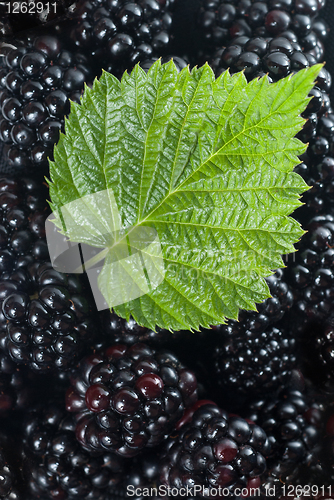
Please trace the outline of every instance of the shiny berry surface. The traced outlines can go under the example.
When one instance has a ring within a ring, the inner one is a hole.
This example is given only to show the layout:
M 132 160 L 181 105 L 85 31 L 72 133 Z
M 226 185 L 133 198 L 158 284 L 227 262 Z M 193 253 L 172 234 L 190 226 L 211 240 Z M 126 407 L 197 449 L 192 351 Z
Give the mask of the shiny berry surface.
M 187 407 L 197 400 L 197 383 L 193 374 L 182 366 L 175 356 L 168 352 L 155 352 L 146 344 L 136 343 L 129 347 L 120 344 L 116 344 L 82 361 L 71 379 L 72 387 L 67 391 L 66 406 L 68 411 L 76 414 L 77 425 L 76 429 L 77 437 L 84 448 L 91 451 L 109 449 L 124 457 L 133 457 L 145 447 L 155 446 L 161 442 L 164 436 L 169 434 Z

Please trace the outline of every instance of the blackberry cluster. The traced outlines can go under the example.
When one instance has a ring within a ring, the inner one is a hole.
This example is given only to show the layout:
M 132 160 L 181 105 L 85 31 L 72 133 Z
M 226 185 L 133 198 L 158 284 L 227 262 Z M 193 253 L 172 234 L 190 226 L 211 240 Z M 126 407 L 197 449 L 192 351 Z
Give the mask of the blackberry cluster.
M 89 500 L 105 500 L 107 493 L 120 482 L 125 474 L 125 464 L 122 458 L 108 452 L 92 455 L 82 449 L 76 439 L 75 434 L 75 421 L 62 409 L 61 402 L 57 401 L 42 408 L 35 408 L 31 410 L 24 424 L 24 447 L 23 456 L 25 467 L 25 473 L 29 489 L 34 499 Z
M 76 414 L 77 426 L 76 431 L 78 440 L 86 450 L 110 450 L 124 457 L 133 457 L 146 447 L 152 447 L 159 444 L 173 429 L 177 421 L 182 417 L 184 410 L 197 400 L 197 383 L 194 374 L 183 366 L 173 354 L 164 351 L 156 353 L 145 344 L 137 343 L 129 347 L 121 344 L 115 344 L 101 352 L 83 359 L 71 379 L 71 386 L 67 393 L 66 400 L 67 410 Z
M 220 334 L 222 338 L 216 346 L 214 352 L 214 375 L 223 391 L 224 397 L 236 398 L 241 401 L 245 398 L 252 399 L 258 394 L 263 394 L 276 390 L 287 383 L 291 377 L 291 370 L 296 366 L 296 342 L 290 332 L 281 325 L 272 326 L 265 330 L 261 331 L 244 330 L 236 324 L 223 326 Z
M 294 305 L 287 318 L 292 328 L 296 331 L 301 333 L 305 330 L 306 324 L 314 322 L 322 321 L 329 317 L 333 309 L 334 297 L 334 217 L 330 215 L 320 215 L 311 219 L 305 229 L 308 231 L 297 245 L 298 252 L 293 255 L 294 262 L 290 262 L 286 270 L 287 279 L 294 292 L 295 298 Z
M 250 407 L 249 418 L 264 429 L 267 434 L 271 447 L 267 460 L 268 469 L 266 481 L 267 484 L 296 484 L 296 478 L 300 476 L 301 469 L 317 463 L 319 450 L 318 446 L 321 435 L 322 412 L 320 407 L 311 404 L 305 394 L 297 390 L 282 390 L 278 396 L 262 398 L 252 403 Z
M 35 371 L 39 372 L 56 371 L 65 372 L 75 364 L 94 342 L 95 334 L 94 305 L 90 293 L 86 292 L 81 280 L 76 275 L 66 275 L 54 270 L 49 262 L 29 265 L 25 272 L 15 273 L 8 279 L 0 281 L 0 297 L 2 308 L 0 319 L 0 346 L 17 364 L 25 364 Z
M 0 4 L 0 38 L 6 39 L 21 31 L 31 29 L 60 18 L 68 13 L 70 5 L 74 3 L 72 0 L 59 0 L 55 3 L 51 3 L 45 0 L 39 1 L 38 6 L 36 2 L 26 2 L 23 0 L 18 0 L 14 2 L 10 2 L 10 7 L 5 3 Z
M 289 285 L 285 282 L 283 270 L 277 270 L 267 281 L 272 297 L 258 305 L 258 312 L 240 311 L 238 322 L 231 320 L 227 324 L 212 328 L 216 332 L 214 344 L 209 347 L 210 353 L 209 360 L 213 361 L 213 374 L 219 385 L 223 390 L 224 395 L 228 395 L 230 399 L 242 401 L 244 397 L 250 398 L 261 391 L 271 391 L 287 380 L 296 361 L 296 352 L 295 341 L 287 328 L 278 323 L 293 305 L 293 295 Z
M 25 267 L 29 264 L 36 262 L 45 260 L 48 256 L 47 245 L 45 239 L 45 220 L 49 212 L 46 200 L 47 192 L 47 187 L 43 184 L 41 185 L 33 179 L 23 178 L 8 177 L 0 177 L 0 279 L 8 278 L 13 272 Z
M 137 0 L 136 2 L 127 0 L 81 0 L 77 6 L 71 37 L 77 47 L 89 51 L 98 65 L 99 69 L 103 68 L 119 77 L 127 69 L 131 69 L 137 62 L 154 57 L 159 57 L 168 52 L 171 40 L 172 12 L 175 0 Z
M 182 488 L 200 486 L 203 490 L 211 488 L 228 488 L 232 492 L 237 488 L 257 488 L 261 486 L 263 475 L 266 470 L 266 461 L 265 456 L 269 454 L 270 445 L 266 434 L 262 428 L 237 416 L 231 416 L 214 404 L 208 404 L 204 401 L 202 406 L 198 407 L 200 403 L 196 404 L 197 408 L 181 428 L 168 439 L 163 459 L 161 465 L 161 483 L 172 488 Z
M 61 33 L 56 36 L 46 35 L 36 36 L 26 35 L 19 39 L 11 39 L 10 44 L 16 47 L 5 46 L 0 48 L 0 138 L 5 144 L 5 153 L 8 165 L 14 169 L 28 169 L 32 170 L 45 169 L 48 164 L 47 158 L 52 158 L 54 145 L 58 140 L 60 131 L 64 128 L 64 116 L 70 112 L 70 104 L 69 99 L 78 103 L 85 82 L 89 82 L 93 76 L 86 57 L 78 53 L 69 52 L 63 45 Z
M 328 28 L 325 22 L 317 16 L 324 6 L 325 0 L 272 0 L 262 1 L 240 0 L 202 0 L 198 16 L 198 24 L 203 34 L 203 38 L 209 45 L 220 48 L 236 37 L 261 37 L 265 38 L 283 36 L 288 32 L 294 32 L 300 45 L 313 57 L 317 57 L 319 52 L 323 53 L 323 41 L 327 38 Z

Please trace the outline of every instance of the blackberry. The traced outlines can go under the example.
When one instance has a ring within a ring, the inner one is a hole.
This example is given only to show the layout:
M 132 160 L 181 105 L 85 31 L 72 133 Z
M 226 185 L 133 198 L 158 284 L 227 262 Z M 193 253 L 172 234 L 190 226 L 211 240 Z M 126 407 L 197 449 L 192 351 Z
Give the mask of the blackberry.
M 83 282 L 76 275 L 66 275 L 54 270 L 49 262 L 29 265 L 26 272 L 16 273 L 6 280 L 0 281 L 0 291 L 2 306 L 2 312 L 0 318 L 0 346 L 17 364 L 25 364 L 35 371 L 40 372 L 57 371 L 64 372 L 74 365 L 93 343 L 95 335 L 94 307 L 92 298 L 89 292 L 85 290 Z
M 296 342 L 290 332 L 282 326 L 272 326 L 262 331 L 245 330 L 239 327 L 237 321 L 232 324 L 223 326 L 219 334 L 219 342 L 214 351 L 214 374 L 219 386 L 221 387 L 224 398 L 237 399 L 238 403 L 253 399 L 256 395 L 274 391 L 288 382 L 291 377 L 291 371 L 296 363 Z
M 333 258 L 334 252 L 333 248 L 334 242 L 334 217 L 330 215 L 321 215 L 311 219 L 309 223 L 306 227 L 307 233 L 296 246 L 298 251 L 292 256 L 295 262 L 290 262 L 286 270 L 287 279 L 294 292 L 295 297 L 295 301 L 287 320 L 296 332 L 303 332 L 308 322 L 322 321 L 329 317 L 333 309 L 334 301 L 334 263 Z
M 45 169 L 48 164 L 48 158 L 53 158 L 53 146 L 58 141 L 59 133 L 64 128 L 64 116 L 70 112 L 70 99 L 78 103 L 82 91 L 84 82 L 88 82 L 93 78 L 86 56 L 69 52 L 63 45 L 61 34 L 54 36 L 49 35 L 31 36 L 27 34 L 20 39 L 11 39 L 11 44 L 16 48 L 0 47 L 0 104 L 1 108 L 0 121 L 0 138 L 5 144 L 4 152 L 9 166 L 14 170 L 20 170 L 27 169 L 32 170 Z
M 76 440 L 75 433 L 75 423 L 72 417 L 68 415 L 61 408 L 60 402 L 58 401 L 41 408 L 36 408 L 29 412 L 25 422 L 23 432 L 25 475 L 30 492 L 34 498 L 42 499 L 83 500 L 105 500 L 108 490 L 116 486 L 123 478 L 125 466 L 122 458 L 108 452 L 92 455 L 82 449 Z
M 229 68 L 232 74 L 243 70 L 248 80 L 261 76 L 268 73 L 270 81 L 276 81 L 302 69 L 307 68 L 323 60 L 324 52 L 323 47 L 314 50 L 314 54 L 312 55 L 305 51 L 301 45 L 296 40 L 295 36 L 290 36 L 288 32 L 274 38 L 267 38 L 259 36 L 253 37 L 237 37 L 233 39 L 227 44 L 214 53 L 213 57 L 209 58 L 210 63 L 218 77 L 224 71 Z M 323 69 L 322 72 L 325 77 L 329 78 L 327 71 Z
M 198 25 L 201 33 L 204 45 L 219 48 L 230 43 L 235 37 L 262 37 L 266 38 L 289 35 L 293 33 L 295 40 L 311 55 L 316 57 L 319 51 L 323 53 L 323 42 L 329 33 L 325 21 L 317 17 L 324 4 L 309 0 L 302 2 L 287 2 L 236 0 L 229 1 L 221 0 L 202 0 L 198 15 Z
M 157 353 L 144 344 L 136 343 L 129 347 L 121 344 L 115 344 L 97 354 L 84 358 L 71 378 L 71 386 L 67 392 L 66 403 L 67 410 L 76 414 L 77 426 L 76 430 L 78 439 L 86 450 L 111 450 L 124 457 L 136 456 L 143 448 L 157 446 L 172 430 L 176 423 L 182 416 L 185 409 L 197 400 L 197 383 L 194 374 L 183 366 L 173 354 L 163 351 Z
M 277 396 L 271 396 L 254 401 L 250 406 L 248 417 L 257 424 L 261 426 L 267 434 L 272 449 L 267 457 L 268 470 L 265 485 L 297 484 L 296 479 L 300 474 L 303 467 L 309 467 L 317 462 L 319 450 L 318 445 L 321 436 L 322 414 L 321 407 L 315 403 L 311 403 L 307 395 L 298 390 L 283 389 Z
M 196 486 L 200 486 L 202 490 L 219 487 L 229 489 L 232 495 L 235 488 L 257 488 L 261 486 L 263 475 L 266 470 L 266 462 L 265 457 L 269 452 L 269 443 L 266 433 L 257 425 L 237 416 L 232 416 L 214 404 L 208 404 L 204 401 L 202 406 L 198 407 L 200 403 L 196 404 L 197 408 L 173 436 L 168 439 L 161 465 L 161 475 L 160 479 L 163 485 L 173 488 L 184 488 Z
M 46 185 L 39 183 L 32 179 L 24 178 L 16 178 L 8 176 L 0 177 L 0 279 L 8 278 L 15 270 L 23 268 L 32 263 L 45 260 L 48 256 L 47 245 L 45 239 L 45 222 L 46 218 L 49 213 L 49 208 L 46 201 L 47 193 Z
M 170 33 L 172 25 L 172 8 L 175 0 L 138 0 L 134 2 L 127 0 L 80 0 L 78 4 L 73 27 L 71 31 L 71 37 L 78 48 L 90 51 L 98 65 L 99 69 L 103 68 L 119 77 L 127 69 L 131 69 L 137 62 L 154 57 L 159 57 L 169 51 L 171 39 Z

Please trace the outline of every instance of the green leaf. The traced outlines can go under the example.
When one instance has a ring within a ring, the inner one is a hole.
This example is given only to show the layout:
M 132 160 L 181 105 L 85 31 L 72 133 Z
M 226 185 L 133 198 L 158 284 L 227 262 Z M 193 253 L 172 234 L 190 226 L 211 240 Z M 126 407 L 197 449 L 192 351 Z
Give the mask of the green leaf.
M 158 60 L 147 74 L 137 65 L 129 76 L 126 72 L 120 82 L 107 72 L 90 88 L 86 88 L 80 105 L 72 103 L 69 117 L 54 153 L 54 162 L 50 162 L 50 194 L 56 223 L 72 242 L 84 243 L 99 250 L 85 266 L 100 264 L 99 287 L 109 306 L 118 314 L 151 328 L 194 329 L 224 322 L 227 317 L 237 319 L 239 308 L 256 310 L 256 304 L 270 296 L 265 279 L 273 270 L 283 266 L 281 255 L 294 251 L 294 245 L 303 234 L 300 225 L 289 216 L 300 204 L 300 195 L 309 188 L 293 170 L 306 146 L 295 137 L 305 122 L 300 115 L 309 102 L 308 94 L 322 66 L 317 65 L 275 83 L 269 83 L 267 77 L 247 82 L 243 73 L 232 75 L 225 71 L 216 81 L 209 65 L 178 73 L 173 62 L 162 65 Z

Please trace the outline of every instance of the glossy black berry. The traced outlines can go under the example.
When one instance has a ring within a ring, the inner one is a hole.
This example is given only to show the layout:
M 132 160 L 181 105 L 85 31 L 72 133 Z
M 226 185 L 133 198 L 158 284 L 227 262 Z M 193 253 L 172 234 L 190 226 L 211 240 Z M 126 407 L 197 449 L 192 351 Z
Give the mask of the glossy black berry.
M 76 46 L 92 54 L 98 73 L 103 68 L 120 77 L 125 69 L 131 70 L 136 63 L 151 57 L 159 57 L 167 52 L 171 42 L 172 15 L 173 5 L 171 1 L 142 0 L 134 2 L 122 0 L 116 2 L 92 0 L 80 0 L 78 4 L 71 30 L 71 37 Z
M 301 468 L 308 467 L 317 462 L 318 444 L 321 434 L 321 425 L 322 415 L 321 410 L 316 404 L 312 404 L 308 396 L 297 390 L 282 390 L 279 395 L 261 399 L 254 401 L 248 414 L 249 418 L 264 429 L 271 445 L 271 450 L 267 458 L 268 469 L 266 482 L 277 485 L 287 480 L 293 483 Z
M 221 327 L 217 344 L 214 354 L 214 375 L 223 392 L 233 399 L 251 400 L 257 394 L 263 394 L 277 389 L 287 383 L 291 376 L 291 370 L 296 366 L 296 344 L 295 340 L 289 331 L 283 327 L 275 326 L 262 330 L 247 330 L 235 323 Z
M 58 498 L 71 500 L 78 499 L 99 499 L 106 495 L 108 491 L 120 483 L 125 475 L 125 465 L 122 458 L 107 452 L 91 455 L 86 451 L 82 450 L 75 436 L 75 423 L 71 416 L 67 415 L 62 407 L 60 399 L 43 407 L 38 406 L 30 411 L 26 416 L 23 428 L 24 444 L 23 456 L 24 460 L 26 481 L 30 493 L 35 498 L 51 499 Z
M 161 472 L 160 481 L 166 486 L 173 488 L 185 487 L 191 484 L 198 484 L 204 489 L 221 487 L 232 492 L 235 487 L 260 487 L 266 468 L 265 456 L 269 453 L 270 446 L 266 434 L 260 427 L 237 416 L 230 416 L 216 405 L 200 400 L 184 420 L 173 436 L 168 439 L 161 465 Z
M 197 400 L 197 383 L 194 374 L 183 367 L 173 354 L 166 352 L 156 353 L 145 344 L 137 343 L 129 347 L 122 344 L 116 344 L 96 354 L 82 360 L 78 369 L 71 378 L 72 385 L 67 393 L 66 406 L 68 411 L 75 413 L 77 424 L 76 429 L 77 439 L 86 450 L 111 450 L 124 457 L 133 457 L 146 447 L 156 446 L 171 432 L 176 423 L 182 416 L 185 409 Z
M 52 371 L 65 372 L 75 364 L 94 342 L 95 328 L 93 315 L 94 307 L 90 294 L 85 292 L 80 281 L 72 276 L 67 276 L 52 269 L 51 263 L 44 264 L 32 264 L 23 269 L 21 273 L 12 273 L 9 280 L 1 282 L 2 295 L 1 334 L 1 344 L 5 350 L 16 363 L 26 365 L 38 372 L 45 372 Z
M 13 169 L 45 169 L 48 165 L 48 157 L 52 158 L 52 150 L 59 137 L 59 133 L 63 128 L 64 118 L 69 112 L 70 108 L 69 99 L 73 99 L 73 92 L 82 92 L 84 83 L 92 79 L 92 74 L 85 58 L 79 54 L 75 55 L 64 49 L 66 38 L 63 43 L 61 35 L 50 35 L 30 36 L 26 34 L 22 38 L 12 41 L 13 48 L 9 50 L 1 49 L 1 63 L 4 76 L 0 84 L 0 92 L 2 104 L 0 115 L 3 119 L 0 135 L 6 144 L 5 155 L 9 167 Z

